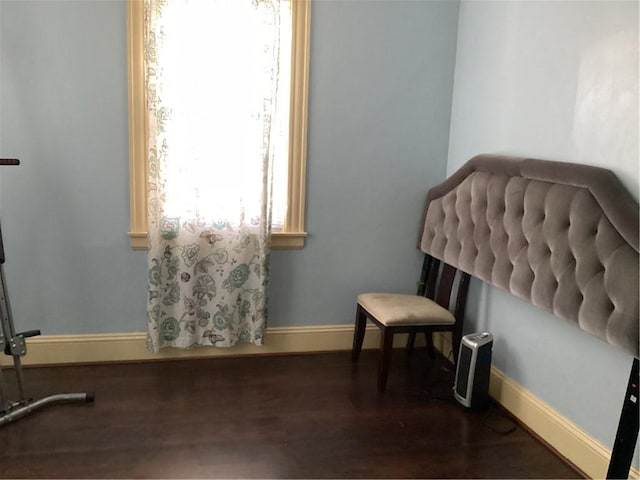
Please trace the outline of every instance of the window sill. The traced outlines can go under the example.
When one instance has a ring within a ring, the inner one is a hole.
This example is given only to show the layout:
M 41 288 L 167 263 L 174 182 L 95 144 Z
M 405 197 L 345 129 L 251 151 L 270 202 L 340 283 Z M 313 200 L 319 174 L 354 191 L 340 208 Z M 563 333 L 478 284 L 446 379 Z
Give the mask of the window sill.
M 274 232 L 272 235 L 272 249 L 276 250 L 297 249 L 302 249 L 304 246 L 305 237 L 307 236 L 307 232 Z M 130 238 L 131 248 L 135 250 L 148 250 L 148 241 L 146 232 L 129 232 L 128 234 Z
M 297 249 L 303 249 L 305 240 L 307 233 L 305 232 L 273 232 L 271 238 L 271 246 L 274 250 Z
M 149 246 L 148 245 L 148 241 L 147 232 L 127 232 L 130 239 L 130 245 L 133 250 L 148 250 Z

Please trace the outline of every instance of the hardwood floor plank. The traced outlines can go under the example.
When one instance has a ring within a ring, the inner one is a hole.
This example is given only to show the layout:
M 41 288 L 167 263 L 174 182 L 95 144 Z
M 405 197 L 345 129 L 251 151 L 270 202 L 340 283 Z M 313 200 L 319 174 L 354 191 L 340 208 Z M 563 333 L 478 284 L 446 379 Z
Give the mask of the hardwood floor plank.
M 349 352 L 289 356 L 226 358 L 126 364 L 35 368 L 26 369 L 25 376 L 30 393 L 35 397 L 64 392 L 96 391 L 96 402 L 92 405 L 60 405 L 51 407 L 0 429 L 0 478 L 581 478 L 574 470 L 521 428 L 506 436 L 496 431 L 515 424 L 498 411 L 469 413 L 451 399 L 453 372 L 442 359 L 430 360 L 422 349 L 416 349 L 410 358 L 401 351 L 394 352 L 387 391 L 383 394 L 376 392 L 377 352 L 363 351 L 358 365 L 351 365 Z

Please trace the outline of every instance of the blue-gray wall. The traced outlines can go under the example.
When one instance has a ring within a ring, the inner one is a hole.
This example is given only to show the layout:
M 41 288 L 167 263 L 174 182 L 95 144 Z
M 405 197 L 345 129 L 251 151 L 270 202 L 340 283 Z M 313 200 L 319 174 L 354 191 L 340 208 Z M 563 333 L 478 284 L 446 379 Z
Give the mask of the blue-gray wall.
M 425 192 L 445 177 L 458 10 L 458 2 L 372 1 L 321 1 L 313 2 L 312 14 L 308 152 L 307 227 L 309 234 L 305 250 L 276 252 L 273 256 L 270 317 L 273 325 L 311 325 L 352 323 L 355 315 L 355 297 L 364 291 L 392 291 L 414 293 L 422 256 L 415 250 Z
M 459 29 L 448 165 L 448 173 L 453 172 L 469 158 L 478 153 L 502 153 L 597 165 L 613 170 L 637 199 L 638 195 L 638 2 L 630 2 L 470 2 L 463 1 L 460 7 Z M 474 281 L 466 330 L 489 330 L 495 335 L 494 364 L 507 374 L 607 446 L 612 447 L 632 358 L 607 344 L 556 318 L 502 291 Z
M 414 248 L 424 191 L 478 152 L 516 153 L 612 167 L 637 197 L 638 182 L 637 121 L 637 4 L 605 2 L 463 2 L 459 30 L 457 1 L 320 1 L 313 1 L 307 200 L 308 243 L 304 250 L 274 252 L 271 291 L 271 326 L 352 323 L 356 293 L 367 290 L 413 292 L 421 258 Z M 7 274 L 17 328 L 41 328 L 46 334 L 64 334 L 143 331 L 145 327 L 146 256 L 130 249 L 128 241 L 128 170 L 126 72 L 126 12 L 124 1 L 1 1 L 0 6 L 0 155 L 21 157 L 22 167 L 0 170 L 0 204 L 8 257 Z M 469 309 L 470 329 L 490 329 L 496 336 L 495 360 L 498 367 L 610 447 L 631 359 L 600 341 L 504 293 L 475 285 Z M 449 132 L 454 64 L 456 68 L 450 143 Z
M 126 3 L 106 1 L 3 1 L 0 6 L 0 156 L 20 158 L 24 165 L 17 168 L 3 167 L 1 173 L 1 210 L 7 258 L 6 274 L 17 329 L 41 328 L 44 334 L 141 331 L 145 328 L 145 253 L 132 251 L 128 245 L 128 135 L 126 51 Z
M 0 200 L 8 259 L 7 273 L 15 320 L 19 329 L 40 328 L 47 334 L 64 334 L 143 331 L 145 327 L 146 255 L 128 247 L 128 146 L 126 72 L 126 6 L 124 1 L 1 1 L 0 6 L 0 156 L 18 156 L 24 164 L 16 169 L 2 169 Z M 353 322 L 356 293 L 369 289 L 414 292 L 421 259 L 415 247 L 424 192 L 445 177 L 454 64 L 458 2 L 375 1 L 313 1 L 308 150 L 307 216 L 308 242 L 303 251 L 274 251 L 272 267 L 270 326 L 342 324 Z

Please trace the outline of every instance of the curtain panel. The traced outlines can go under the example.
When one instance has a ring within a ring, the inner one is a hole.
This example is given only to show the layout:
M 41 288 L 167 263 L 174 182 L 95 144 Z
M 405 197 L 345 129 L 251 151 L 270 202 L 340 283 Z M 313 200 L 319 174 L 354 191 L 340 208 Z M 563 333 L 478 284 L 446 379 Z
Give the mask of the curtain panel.
M 201 345 L 229 347 L 241 342 L 263 344 L 267 318 L 267 288 L 269 273 L 273 163 L 276 148 L 279 71 L 280 29 L 283 14 L 279 0 L 145 0 L 145 77 L 149 120 L 148 157 L 148 223 L 149 227 L 147 335 L 147 348 L 154 353 L 164 347 L 190 348 Z

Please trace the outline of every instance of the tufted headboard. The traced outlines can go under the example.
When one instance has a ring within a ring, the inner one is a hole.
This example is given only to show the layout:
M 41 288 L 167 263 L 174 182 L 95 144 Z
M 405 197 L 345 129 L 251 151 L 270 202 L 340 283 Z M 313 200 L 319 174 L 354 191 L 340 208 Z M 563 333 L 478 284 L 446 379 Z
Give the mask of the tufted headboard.
M 576 324 L 584 330 L 637 357 L 639 349 L 639 205 L 610 170 L 585 165 L 492 155 L 479 155 L 470 160 L 444 182 L 429 191 L 426 202 L 420 246 L 423 251 L 472 275 L 504 289 L 534 305 Z

